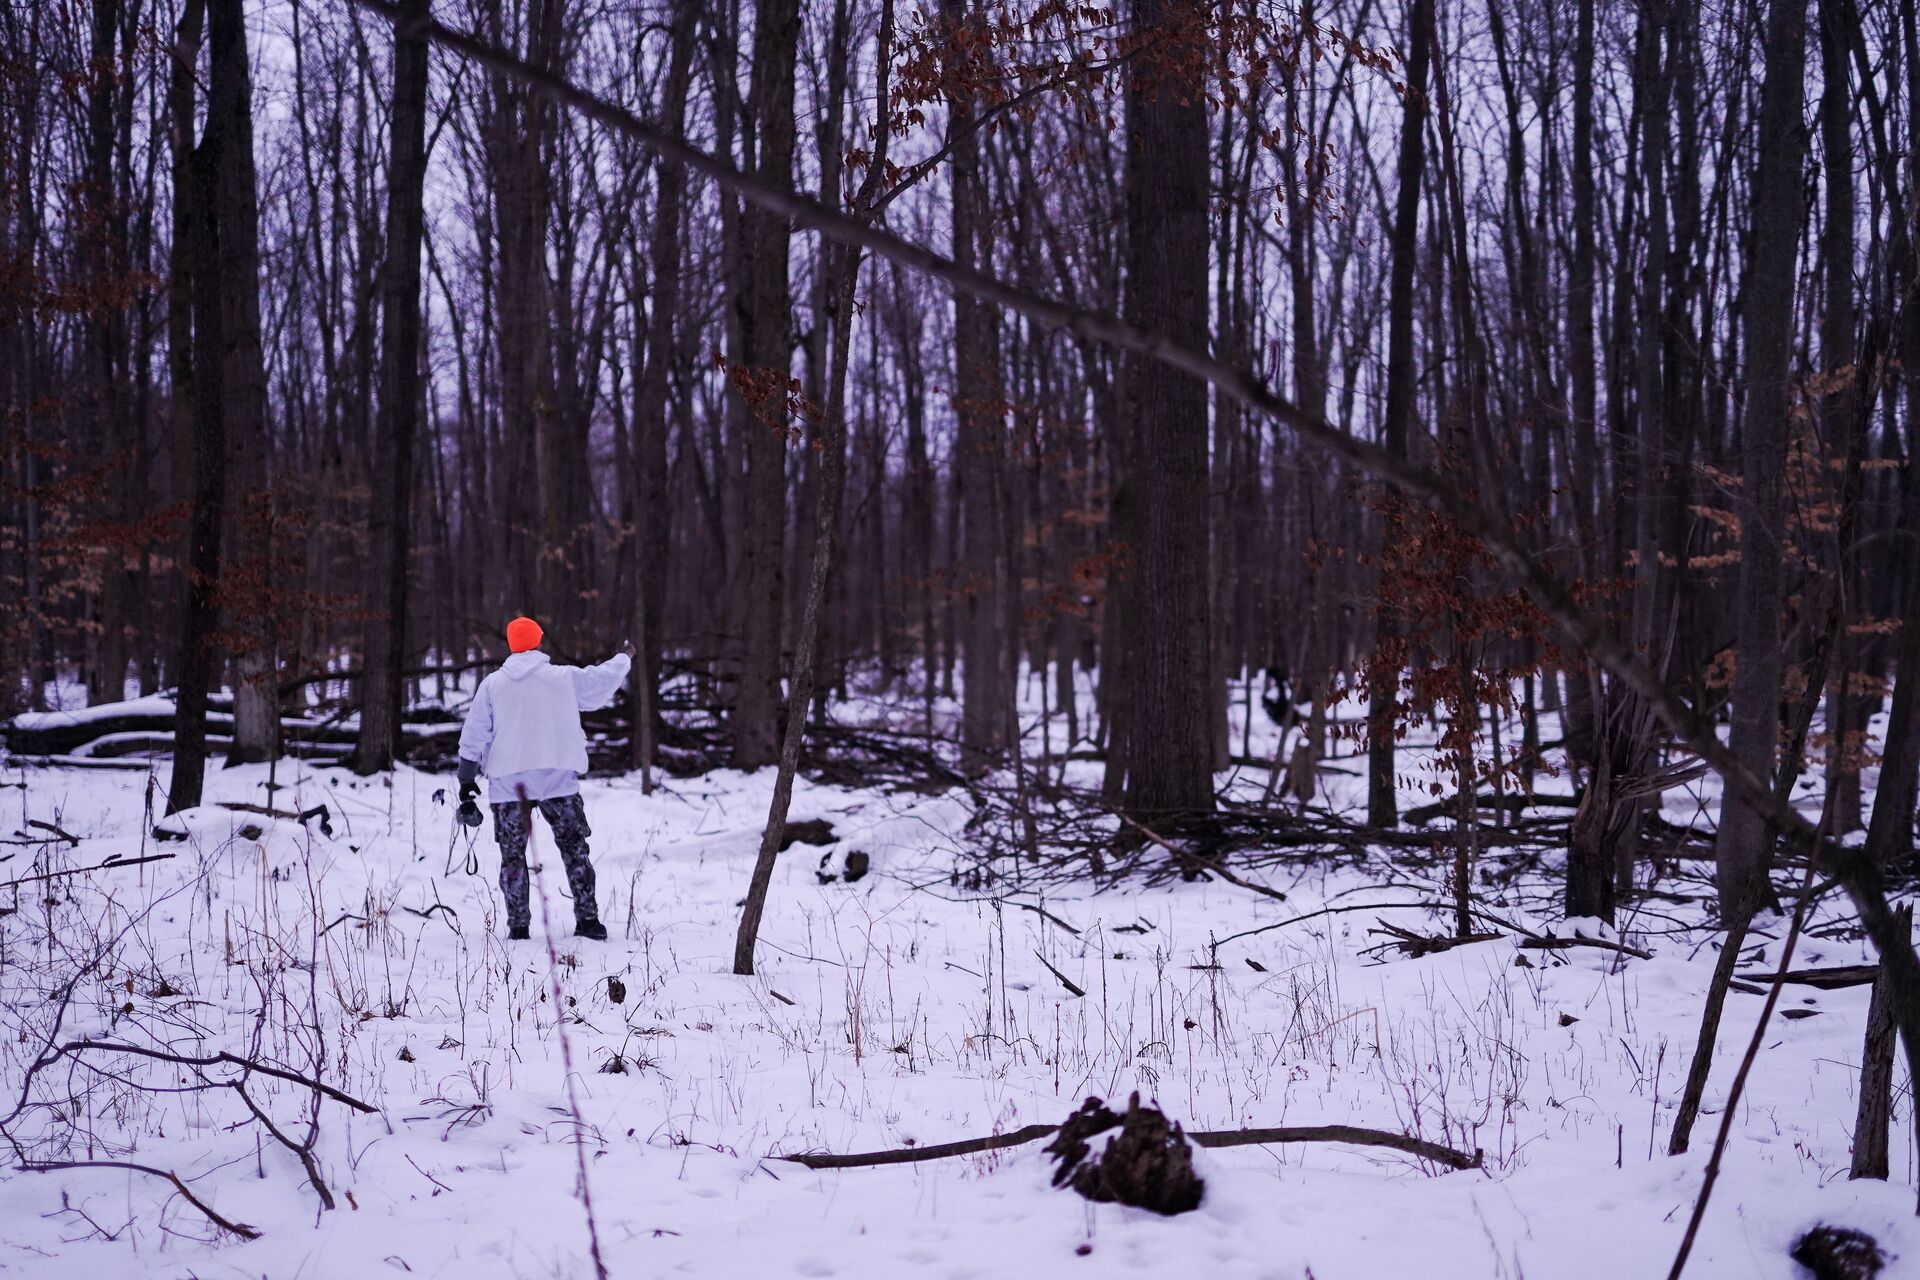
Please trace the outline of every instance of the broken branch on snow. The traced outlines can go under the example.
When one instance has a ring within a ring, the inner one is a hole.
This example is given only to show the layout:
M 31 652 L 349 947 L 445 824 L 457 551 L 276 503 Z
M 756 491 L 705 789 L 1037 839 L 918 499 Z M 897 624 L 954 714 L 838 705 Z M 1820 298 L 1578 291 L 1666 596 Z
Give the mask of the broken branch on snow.
M 1471 1156 L 1441 1144 L 1408 1135 L 1347 1125 L 1324 1125 L 1195 1132 L 1185 1134 L 1192 1143 L 1208 1148 L 1312 1142 L 1327 1142 L 1395 1150 L 1457 1170 L 1480 1168 L 1484 1156 L 1477 1149 Z M 815 1169 L 840 1169 L 914 1163 L 997 1150 L 1026 1144 L 1054 1134 L 1061 1126 L 1053 1124 L 1033 1124 L 1011 1132 L 946 1143 L 853 1154 L 805 1153 L 769 1157 Z

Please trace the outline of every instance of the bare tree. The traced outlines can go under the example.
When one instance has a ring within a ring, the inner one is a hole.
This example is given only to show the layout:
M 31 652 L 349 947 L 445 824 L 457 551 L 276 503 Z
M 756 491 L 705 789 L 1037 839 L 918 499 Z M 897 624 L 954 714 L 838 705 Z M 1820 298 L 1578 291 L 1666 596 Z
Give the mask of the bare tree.
M 1803 207 L 1797 181 L 1807 146 L 1803 110 L 1807 24 L 1805 0 L 1775 0 L 1769 7 L 1764 36 L 1765 76 L 1758 118 L 1759 142 L 1753 186 L 1752 243 L 1745 281 L 1746 372 L 1742 456 L 1740 563 L 1737 609 L 1738 645 L 1729 749 L 1756 778 L 1772 778 L 1779 735 L 1783 670 L 1780 619 L 1782 600 L 1783 472 L 1787 450 L 1795 268 Z M 1767 814 L 1749 797 L 1729 795 L 1724 803 L 1715 845 L 1719 899 L 1726 935 L 1668 1150 L 1675 1155 L 1686 1151 L 1716 1042 L 1721 1007 L 1749 922 L 1771 892 L 1766 878 L 1778 832 Z
M 425 135 L 428 58 L 423 26 L 429 0 L 411 0 L 395 29 L 386 255 L 383 271 L 381 385 L 377 430 L 382 459 L 374 471 L 375 495 L 371 509 L 372 577 L 368 594 L 375 606 L 362 643 L 366 675 L 361 684 L 361 726 L 353 767 L 362 775 L 390 768 L 398 749 L 405 679 L 416 436 L 421 406 L 421 252 L 424 227 L 423 194 L 427 162 Z
M 786 446 L 791 412 L 789 383 L 792 330 L 789 273 L 789 223 L 777 214 L 760 208 L 743 211 L 739 236 L 741 272 L 735 304 L 739 346 L 733 427 L 745 441 L 746 473 L 743 492 L 742 569 L 737 595 L 741 654 L 731 719 L 732 764 L 753 769 L 775 762 L 779 737 L 786 504 Z M 755 13 L 749 150 L 753 174 L 782 186 L 791 183 L 795 148 L 794 81 L 800 25 L 799 0 L 771 0 Z M 788 713 L 804 717 L 805 706 L 792 706 Z
M 1193 428 L 1207 413 L 1206 386 L 1130 355 L 1122 366 L 1119 433 L 1121 484 L 1130 490 L 1125 536 L 1131 559 L 1121 626 L 1129 732 L 1108 759 L 1108 786 L 1116 773 L 1125 778 L 1125 806 L 1144 823 L 1208 813 L 1213 809 L 1209 712 L 1208 473 L 1205 433 Z M 1204 8 L 1188 4 L 1140 0 L 1132 14 L 1130 38 L 1146 52 L 1129 66 L 1126 93 L 1128 147 L 1125 209 L 1127 242 L 1126 318 L 1143 329 L 1196 349 L 1207 343 L 1208 135 L 1204 102 L 1190 77 L 1204 41 Z

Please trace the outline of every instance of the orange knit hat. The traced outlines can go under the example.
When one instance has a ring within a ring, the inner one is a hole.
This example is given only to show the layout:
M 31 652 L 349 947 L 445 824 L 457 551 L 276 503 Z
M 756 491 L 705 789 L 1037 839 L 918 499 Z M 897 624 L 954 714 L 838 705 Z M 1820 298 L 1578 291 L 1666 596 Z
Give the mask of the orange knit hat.
M 518 653 L 536 649 L 542 643 L 543 633 L 539 624 L 529 617 L 521 616 L 511 621 L 506 628 L 506 634 L 511 652 Z

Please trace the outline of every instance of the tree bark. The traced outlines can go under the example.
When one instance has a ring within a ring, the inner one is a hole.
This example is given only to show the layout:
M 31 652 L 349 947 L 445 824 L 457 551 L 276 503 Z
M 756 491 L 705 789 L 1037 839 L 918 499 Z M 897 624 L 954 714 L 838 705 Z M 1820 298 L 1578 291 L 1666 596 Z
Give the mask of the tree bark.
M 1006 709 L 1012 692 L 1011 639 L 1002 629 L 1006 588 L 1000 491 L 1004 483 L 1006 410 L 1002 380 L 998 310 L 961 294 L 954 298 L 954 372 L 952 401 L 955 417 L 954 465 L 960 502 L 961 544 L 957 551 L 959 644 L 963 674 L 961 720 L 963 764 L 971 773 L 989 768 L 1009 746 Z M 991 247 L 984 234 L 989 190 L 982 169 L 972 85 L 951 90 L 952 170 L 952 250 L 954 261 L 970 266 L 991 262 Z M 955 39 L 983 39 L 982 12 L 961 0 L 947 0 L 944 9 Z
M 752 206 L 741 214 L 744 277 L 735 304 L 741 345 L 737 361 L 755 387 L 756 404 L 736 393 L 736 429 L 744 434 L 746 458 L 745 511 L 742 550 L 739 684 L 730 721 L 731 764 L 738 769 L 752 769 L 775 763 L 780 742 L 782 621 L 785 590 L 783 566 L 786 505 L 787 384 L 792 336 L 789 260 L 790 220 L 776 212 Z M 761 179 L 785 187 L 791 183 L 795 142 L 795 67 L 800 28 L 798 0 L 770 0 L 756 9 L 750 102 L 754 105 L 755 154 L 752 172 Z M 790 712 L 804 718 L 805 706 L 797 703 Z
M 206 156 L 194 140 L 197 65 L 206 15 L 205 0 L 186 0 L 176 31 L 169 91 L 170 131 L 174 185 L 173 234 L 169 280 L 169 331 L 176 460 L 192 459 L 186 491 L 191 503 L 186 554 L 186 598 L 177 663 L 177 726 L 168 800 L 169 813 L 197 806 L 201 802 L 206 762 L 206 714 L 213 667 L 226 469 L 219 362 L 209 355 L 217 340 L 217 307 L 210 296 L 214 249 L 207 205 Z
M 1729 751 L 1755 778 L 1774 778 L 1783 672 L 1780 614 L 1782 600 L 1783 470 L 1787 446 L 1796 250 L 1801 230 L 1802 200 L 1799 179 L 1806 143 L 1803 111 L 1807 21 L 1806 0 L 1772 0 L 1765 28 L 1765 71 L 1759 113 L 1759 149 L 1753 188 L 1751 249 L 1744 288 L 1747 339 L 1736 658 Z M 1731 790 L 1725 795 L 1716 842 L 1716 880 L 1727 951 L 1736 951 L 1765 896 L 1776 830 L 1756 802 Z M 1710 984 L 1701 1030 L 1669 1147 L 1671 1154 L 1685 1153 L 1706 1081 L 1733 962 L 1724 955 Z
M 214 229 L 214 256 L 204 263 L 217 279 L 219 384 L 227 455 L 221 464 L 240 488 L 241 503 L 227 505 L 229 560 L 245 563 L 266 582 L 271 570 L 271 498 L 267 475 L 268 422 L 259 294 L 259 214 L 253 143 L 251 84 L 243 0 L 210 0 L 208 11 L 209 88 L 204 148 L 207 152 L 209 208 L 204 212 Z M 249 591 L 245 600 L 223 601 L 226 629 L 233 634 L 235 723 L 227 764 L 275 759 L 280 753 L 280 728 L 274 656 L 276 622 L 266 589 Z
M 131 420 L 126 395 L 126 312 L 120 296 L 127 271 L 126 238 L 127 216 L 115 175 L 114 148 L 121 91 L 116 45 L 122 0 L 96 0 L 91 12 L 87 90 L 85 179 L 78 194 L 90 225 L 83 249 L 89 296 L 81 343 L 91 430 L 98 460 L 111 470 L 104 483 L 103 522 L 131 521 L 137 495 L 125 481 L 139 442 L 140 424 Z M 90 703 L 121 701 L 127 668 L 129 577 L 122 538 L 109 534 L 101 548 L 100 588 L 96 606 L 99 632 L 87 678 Z
M 1819 108 L 1825 211 L 1820 247 L 1823 303 L 1819 329 L 1821 366 L 1827 379 L 1819 405 L 1824 448 L 1845 458 L 1833 570 L 1841 625 L 1836 628 L 1826 703 L 1825 787 L 1829 798 L 1829 829 L 1838 836 L 1861 829 L 1862 805 L 1859 757 L 1863 707 L 1851 688 L 1861 651 L 1847 624 L 1857 618 L 1857 494 L 1866 416 L 1875 397 L 1860 394 L 1859 382 L 1874 375 L 1865 369 L 1855 369 L 1855 207 L 1851 134 L 1853 102 L 1849 81 L 1849 50 L 1858 18 L 1846 0 L 1819 0 L 1819 43 L 1823 89 Z M 1819 691 L 1809 689 L 1804 696 L 1815 699 Z
M 1885 1180 L 1889 1175 L 1889 1152 L 1896 1034 L 1888 972 L 1883 966 L 1873 983 L 1864 1037 L 1850 1173 L 1850 1179 L 1871 1178 Z M 1908 903 L 1895 911 L 1896 921 L 1911 929 L 1912 906 Z
M 1803 209 L 1799 178 L 1807 144 L 1803 110 L 1807 21 L 1805 0 L 1772 0 L 1766 22 L 1765 75 L 1759 113 L 1759 148 L 1753 188 L 1751 248 L 1745 283 L 1746 354 L 1736 655 L 1729 749 L 1759 778 L 1772 778 L 1779 731 L 1783 668 L 1780 617 L 1782 599 L 1783 471 L 1788 442 L 1795 266 Z M 1758 808 L 1737 796 L 1727 797 L 1716 840 L 1717 882 L 1723 917 L 1729 921 L 1749 915 L 1762 901 L 1774 834 Z
M 1213 809 L 1208 689 L 1210 641 L 1208 596 L 1209 514 L 1206 434 L 1207 392 L 1204 382 L 1131 353 L 1123 362 L 1121 395 L 1122 485 L 1130 489 L 1135 511 L 1128 541 L 1132 560 L 1121 627 L 1129 728 L 1118 760 L 1111 752 L 1107 768 L 1124 770 L 1126 810 L 1148 825 L 1208 813 Z M 1148 332 L 1193 349 L 1205 348 L 1208 337 L 1208 127 L 1202 87 L 1181 80 L 1205 61 L 1195 55 L 1205 40 L 1206 8 L 1185 0 L 1137 0 L 1130 33 L 1144 52 L 1129 66 L 1125 93 L 1128 142 L 1125 186 L 1127 319 Z
M 425 128 L 428 55 L 423 26 L 431 0 L 406 0 L 402 19 L 395 24 L 386 253 L 382 279 L 381 393 L 377 420 L 379 463 L 374 472 L 369 597 L 373 609 L 362 640 L 365 675 L 360 685 L 361 721 L 353 768 L 363 775 L 391 768 L 398 749 L 405 683 L 415 441 L 421 404 L 421 249 L 424 230 L 423 197 L 426 162 Z
M 630 678 L 633 718 L 630 748 L 633 764 L 647 770 L 653 765 L 670 549 L 670 495 L 667 488 L 668 384 L 673 364 L 675 319 L 680 309 L 682 234 L 688 177 L 682 166 L 664 165 L 660 167 L 651 252 L 651 295 L 646 327 L 646 363 L 637 380 L 634 409 L 636 521 L 635 598 L 631 605 L 634 642 L 638 656 Z M 664 121 L 678 131 L 684 123 L 698 21 L 688 16 L 676 24 L 671 46 Z
M 1427 110 L 1428 36 L 1433 24 L 1431 0 L 1411 0 L 1406 19 L 1407 60 L 1397 167 L 1397 192 L 1390 252 L 1388 303 L 1388 351 L 1382 445 L 1397 458 L 1408 459 L 1416 372 L 1413 326 L 1414 272 L 1418 250 L 1419 206 L 1426 154 L 1425 133 Z M 1390 827 L 1398 824 L 1395 770 L 1396 716 L 1399 670 L 1373 673 L 1376 687 L 1370 695 L 1368 715 L 1368 822 L 1374 826 Z M 1376 610 L 1376 647 L 1392 638 L 1391 622 Z
M 1906 466 L 1900 482 L 1900 511 L 1896 530 L 1903 568 L 1894 585 L 1893 598 L 1902 623 L 1896 638 L 1893 688 L 1882 761 L 1868 828 L 1867 850 L 1879 867 L 1904 867 L 1913 859 L 1916 802 L 1920 799 L 1920 481 L 1914 477 L 1914 460 L 1920 457 L 1920 307 L 1902 306 L 1898 340 L 1907 427 Z M 1900 37 L 1904 51 L 1908 113 L 1906 137 L 1909 169 L 1920 159 L 1920 63 L 1920 22 L 1911 4 L 1900 11 Z M 1903 296 L 1910 298 L 1920 283 L 1920 202 L 1908 194 L 1900 211 L 1901 272 L 1895 278 Z M 1889 172 L 1897 168 L 1896 156 L 1887 156 Z

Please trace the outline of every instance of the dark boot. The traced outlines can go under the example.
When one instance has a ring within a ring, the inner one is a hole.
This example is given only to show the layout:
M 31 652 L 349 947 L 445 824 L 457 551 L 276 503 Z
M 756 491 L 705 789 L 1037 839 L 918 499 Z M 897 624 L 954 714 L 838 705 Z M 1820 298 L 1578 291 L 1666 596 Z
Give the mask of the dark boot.
M 530 936 L 529 927 L 524 925 L 510 927 L 506 937 L 510 941 L 519 941 L 528 940 Z
M 596 919 L 578 921 L 576 928 L 576 936 L 596 941 L 606 941 L 609 935 L 605 925 Z

